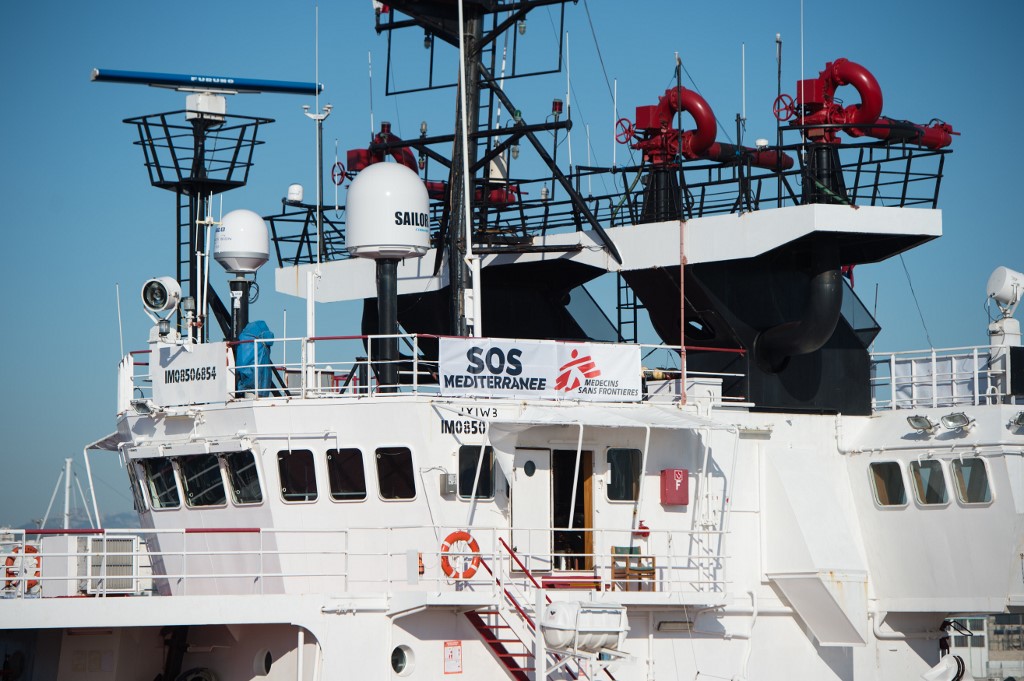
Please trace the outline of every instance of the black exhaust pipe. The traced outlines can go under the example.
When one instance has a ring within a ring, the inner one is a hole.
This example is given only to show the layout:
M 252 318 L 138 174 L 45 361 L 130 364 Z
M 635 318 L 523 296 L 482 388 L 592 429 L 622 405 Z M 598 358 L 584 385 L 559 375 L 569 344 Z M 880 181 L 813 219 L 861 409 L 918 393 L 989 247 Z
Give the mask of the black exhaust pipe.
M 753 345 L 754 357 L 761 369 L 770 373 L 776 373 L 784 369 L 791 356 L 811 353 L 821 348 L 831 337 L 837 325 L 841 313 L 842 297 L 841 273 L 837 254 L 834 249 L 815 254 L 807 301 L 801 317 L 798 321 L 785 322 L 758 334 Z

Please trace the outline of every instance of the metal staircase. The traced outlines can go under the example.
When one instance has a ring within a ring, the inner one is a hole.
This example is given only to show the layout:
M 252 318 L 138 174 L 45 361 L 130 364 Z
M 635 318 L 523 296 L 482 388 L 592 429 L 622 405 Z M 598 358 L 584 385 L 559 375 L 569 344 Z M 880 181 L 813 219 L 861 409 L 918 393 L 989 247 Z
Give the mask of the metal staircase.
M 466 611 L 465 616 L 497 658 L 516 681 L 532 681 L 528 672 L 534 672 L 536 667 L 523 665 L 534 658 L 530 646 L 511 631 L 511 626 L 505 623 L 499 610 Z
M 529 595 L 511 581 L 495 573 L 486 561 L 482 561 L 483 566 L 501 589 L 504 597 L 497 607 L 466 612 L 465 616 L 512 678 L 518 681 L 543 681 L 537 674 L 536 655 L 538 649 L 543 650 L 544 660 L 544 678 L 564 679 L 572 681 L 588 677 L 578 659 L 571 655 L 549 651 L 542 645 L 542 636 L 538 629 L 538 624 L 528 610 L 530 601 Z M 536 590 L 542 586 L 504 539 L 499 538 L 498 542 Z M 616 679 L 607 668 L 602 668 L 609 681 Z M 552 603 L 551 599 L 545 595 L 545 603 Z

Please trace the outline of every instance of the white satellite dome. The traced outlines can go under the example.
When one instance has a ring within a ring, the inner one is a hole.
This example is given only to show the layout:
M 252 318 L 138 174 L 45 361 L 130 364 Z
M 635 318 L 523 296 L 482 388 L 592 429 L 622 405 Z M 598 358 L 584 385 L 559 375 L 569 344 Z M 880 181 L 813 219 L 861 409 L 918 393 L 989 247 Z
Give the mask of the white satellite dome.
M 216 229 L 214 241 L 214 258 L 226 270 L 233 273 L 254 273 L 269 260 L 269 235 L 267 227 L 260 215 L 250 210 L 241 209 L 232 211 L 225 215 Z
M 429 202 L 426 187 L 416 172 L 398 163 L 379 162 L 371 165 L 359 172 L 348 190 L 346 234 L 346 247 L 354 256 L 379 259 L 401 259 L 411 256 L 421 256 L 428 250 L 430 233 L 429 222 Z

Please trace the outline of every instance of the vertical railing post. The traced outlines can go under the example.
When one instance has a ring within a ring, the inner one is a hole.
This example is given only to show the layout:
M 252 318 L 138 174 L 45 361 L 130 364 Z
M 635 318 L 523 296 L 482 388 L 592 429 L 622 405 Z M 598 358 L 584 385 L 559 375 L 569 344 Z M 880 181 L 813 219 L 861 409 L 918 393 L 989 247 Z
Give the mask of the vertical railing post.
M 412 377 L 413 394 L 419 394 L 419 387 L 418 383 L 419 371 L 418 344 L 418 334 L 413 336 L 413 379 Z
M 938 386 L 937 377 L 938 369 L 935 349 L 931 348 L 931 373 L 932 395 L 932 407 L 938 407 L 938 402 L 937 388 Z
M 307 355 L 308 345 L 308 338 L 305 337 L 300 340 L 300 390 L 302 395 L 305 396 L 310 383 L 307 369 L 308 369 Z
M 979 360 L 977 347 L 972 350 L 973 368 L 973 393 L 974 399 L 973 404 L 976 406 L 980 404 L 980 388 L 979 365 Z
M 898 393 L 897 386 L 895 353 L 889 355 L 890 387 L 890 410 L 897 410 L 897 397 Z

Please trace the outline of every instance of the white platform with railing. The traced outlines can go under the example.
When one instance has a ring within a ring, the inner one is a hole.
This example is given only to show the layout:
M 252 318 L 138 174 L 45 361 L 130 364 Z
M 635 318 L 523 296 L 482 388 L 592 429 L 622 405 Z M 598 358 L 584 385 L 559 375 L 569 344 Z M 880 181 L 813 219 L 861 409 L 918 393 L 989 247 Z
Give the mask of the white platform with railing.
M 418 592 L 438 595 L 469 592 L 497 599 L 499 588 L 516 588 L 531 599 L 537 583 L 552 592 L 615 592 L 615 599 L 635 602 L 706 603 L 722 598 L 727 586 L 722 530 L 648 531 L 646 537 L 630 539 L 629 530 L 576 529 L 590 535 L 594 553 L 517 554 L 508 541 L 508 528 L 475 528 L 470 531 L 481 547 L 475 553 L 459 543 L 446 553 L 459 575 L 453 578 L 441 571 L 441 539 L 455 528 L 410 526 L 319 530 L 292 530 L 255 528 L 53 530 L 5 530 L 0 546 L 6 565 L 3 598 L 212 595 Z M 615 552 L 629 547 L 628 560 L 645 569 L 629 572 L 615 562 L 628 557 Z M 514 532 L 565 532 L 565 528 L 515 528 Z M 476 567 L 464 576 L 475 559 Z
M 1021 399 L 1012 395 L 1009 377 L 1011 373 L 1011 354 L 1006 346 L 978 346 L 889 353 L 873 353 L 871 363 L 871 378 L 872 404 L 875 411 L 1008 403 L 1018 403 Z
M 258 345 L 271 345 L 281 360 L 235 367 L 232 360 L 227 368 L 234 386 L 238 371 L 249 370 L 255 375 L 255 387 L 244 391 L 226 390 L 222 400 L 287 398 L 313 399 L 408 395 L 438 396 L 442 392 L 438 381 L 439 365 L 437 360 L 424 360 L 423 343 L 437 344 L 439 336 L 399 334 L 395 336 L 323 336 L 244 341 Z M 679 367 L 680 346 L 638 344 L 643 363 L 643 401 L 676 402 L 682 395 L 682 374 Z M 153 399 L 153 374 L 152 349 L 131 352 L 121 363 L 119 381 L 120 387 L 119 412 L 125 412 L 132 401 Z M 745 373 L 687 371 L 685 382 L 687 398 L 709 402 L 715 406 L 744 403 L 743 396 L 723 395 L 723 382 L 745 381 Z M 380 381 L 382 360 L 374 354 L 375 343 L 385 338 L 397 338 L 403 357 L 390 363 L 397 365 L 398 384 L 389 385 Z M 693 350 L 729 353 L 742 356 L 745 351 L 713 348 L 687 348 Z M 271 376 L 269 385 L 264 383 L 268 372 Z M 240 343 L 224 344 L 232 348 Z M 650 365 L 669 368 L 646 368 Z

